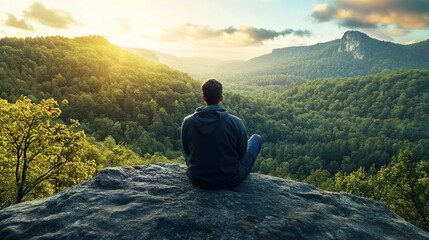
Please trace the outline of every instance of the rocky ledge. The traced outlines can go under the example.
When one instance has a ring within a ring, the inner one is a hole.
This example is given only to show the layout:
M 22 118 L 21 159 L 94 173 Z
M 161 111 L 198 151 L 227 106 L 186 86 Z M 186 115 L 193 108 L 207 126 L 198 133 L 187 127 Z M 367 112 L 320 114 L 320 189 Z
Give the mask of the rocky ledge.
M 322 191 L 310 185 L 268 176 L 253 174 L 237 189 L 216 191 L 199 189 L 190 185 L 185 175 L 185 167 L 180 165 L 157 164 L 144 166 L 109 168 L 104 169 L 93 179 L 48 198 L 14 205 L 0 211 L 0 239 L 429 239 L 429 235 L 392 212 L 383 204 L 356 196 Z

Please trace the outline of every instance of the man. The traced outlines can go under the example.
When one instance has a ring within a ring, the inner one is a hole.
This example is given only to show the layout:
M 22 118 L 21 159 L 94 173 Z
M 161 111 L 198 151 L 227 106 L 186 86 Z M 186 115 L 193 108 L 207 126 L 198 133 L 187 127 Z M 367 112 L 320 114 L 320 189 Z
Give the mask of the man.
M 228 113 L 227 110 L 219 103 L 223 101 L 222 88 L 222 84 L 214 79 L 209 79 L 202 84 L 203 99 L 207 105 L 197 108 L 194 114 L 185 117 L 182 124 L 181 136 L 183 151 L 187 166 L 187 175 L 192 184 L 198 187 L 212 189 L 233 188 L 239 185 L 247 176 L 250 172 L 261 149 L 261 137 L 255 133 L 248 141 L 245 128 L 241 119 Z

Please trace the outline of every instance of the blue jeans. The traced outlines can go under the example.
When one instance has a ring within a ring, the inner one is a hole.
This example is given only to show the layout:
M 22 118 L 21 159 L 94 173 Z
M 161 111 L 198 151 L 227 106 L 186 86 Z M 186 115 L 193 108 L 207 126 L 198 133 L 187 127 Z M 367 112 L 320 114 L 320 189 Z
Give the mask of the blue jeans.
M 242 182 L 247 176 L 248 176 L 255 162 L 255 161 L 261 150 L 262 144 L 262 140 L 261 136 L 257 134 L 253 134 L 248 140 L 247 152 L 241 160 L 240 163 L 239 174 Z

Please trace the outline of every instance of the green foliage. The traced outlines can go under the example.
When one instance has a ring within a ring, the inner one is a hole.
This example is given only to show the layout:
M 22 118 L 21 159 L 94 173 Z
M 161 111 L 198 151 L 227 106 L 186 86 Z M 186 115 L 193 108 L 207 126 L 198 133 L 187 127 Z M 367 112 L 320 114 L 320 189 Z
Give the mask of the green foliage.
M 342 191 L 349 193 L 371 198 L 382 202 L 405 219 L 428 231 L 429 231 L 429 161 L 425 160 L 414 162 L 412 160 L 412 154 L 407 150 L 402 150 L 388 165 L 384 166 L 378 171 L 372 169 L 368 172 L 361 168 L 347 175 L 339 173 L 335 174 L 335 183 L 330 185 L 328 181 L 317 184 L 331 190 Z
M 140 165 L 145 163 L 141 157 L 126 146 L 117 144 L 112 136 L 107 136 L 104 141 L 100 142 L 96 141 L 92 136 L 87 138 L 88 143 L 88 147 L 85 153 L 90 158 L 94 159 L 98 170 L 107 167 L 126 166 Z
M 168 153 L 164 154 L 157 152 L 153 154 L 146 153 L 143 157 L 140 156 L 131 149 L 128 145 L 117 144 L 112 136 L 108 136 L 101 142 L 97 141 L 94 137 L 87 137 L 88 145 L 87 149 L 85 152 L 87 158 L 94 159 L 98 171 L 106 167 L 127 166 L 132 166 L 146 164 L 151 164 L 159 162 L 170 163 L 184 163 L 183 157 L 167 157 Z
M 349 173 L 361 167 L 367 170 L 372 166 L 377 169 L 390 162 L 392 157 L 398 154 L 400 149 L 407 148 L 413 153 L 413 159 L 429 159 L 429 127 L 427 123 L 429 116 L 426 102 L 429 102 L 428 85 L 429 71 L 425 70 L 392 72 L 355 78 L 315 81 L 291 88 L 279 94 L 268 96 L 268 99 L 252 97 L 260 90 L 255 88 L 255 93 L 245 92 L 246 96 L 236 93 L 225 93 L 225 104 L 231 112 L 243 118 L 250 134 L 255 132 L 261 134 L 264 140 L 264 147 L 261 154 L 262 159 L 272 159 L 277 164 L 270 164 L 271 169 L 267 169 L 267 164 L 261 165 L 265 168 L 261 170 L 259 164 L 253 169 L 257 172 L 272 174 L 278 176 L 288 176 L 293 179 L 303 180 L 316 170 L 322 168 L 328 171 L 332 177 L 336 172 Z
M 193 80 L 187 75 L 169 68 L 163 65 L 151 62 L 110 44 L 103 37 L 90 36 L 72 39 L 61 37 L 29 38 L 22 39 L 14 38 L 6 38 L 0 39 L 0 97 L 13 102 L 23 94 L 34 100 L 53 98 L 58 101 L 65 98 L 69 99 L 69 104 L 63 108 L 63 114 L 59 117 L 64 120 L 70 118 L 78 119 L 81 123 L 81 128 L 101 142 L 108 136 L 112 136 L 116 142 L 123 143 L 130 146 L 133 150 L 142 156 L 146 153 L 165 152 L 171 149 L 176 150 L 176 157 L 180 155 L 180 125 L 184 115 L 197 107 L 199 102 L 199 83 Z
M 2 183 L 0 187 L 0 209 L 15 203 L 49 196 L 93 177 L 97 170 L 107 167 L 148 164 L 159 162 L 171 162 L 184 163 L 181 157 L 170 160 L 159 153 L 152 154 L 146 153 L 143 158 L 134 152 L 127 146 L 116 143 L 113 137 L 109 136 L 102 142 L 96 141 L 94 137 L 86 137 L 83 131 L 75 131 L 79 123 L 72 119 L 69 127 L 58 120 L 61 112 L 57 102 L 53 99 L 43 100 L 38 104 L 33 103 L 29 98 L 23 97 L 12 104 L 0 98 L 0 179 Z M 67 99 L 62 102 L 67 105 Z
M 414 223 L 429 232 L 429 161 L 412 162 L 412 154 L 408 151 L 401 151 L 398 156 L 394 158 L 388 166 L 381 169 L 378 174 L 380 190 L 381 191 L 380 200 L 387 204 L 387 206 L 399 214 L 407 220 Z
M 312 171 L 309 176 L 304 179 L 304 182 L 317 186 L 323 189 L 327 189 L 331 187 L 334 184 L 330 178 L 330 172 L 325 169 L 320 168 Z
M 78 126 L 78 121 L 71 121 L 70 127 L 58 122 L 53 121 L 62 113 L 56 101 L 52 99 L 44 100 L 37 104 L 32 103 L 30 99 L 24 97 L 11 104 L 1 98 L 0 103 L 0 169 L 2 186 L 0 192 L 5 193 L 0 199 L 0 206 L 8 205 L 13 202 L 18 203 L 27 198 L 31 199 L 48 195 L 74 185 L 91 177 L 95 170 L 95 163 L 83 157 L 85 141 L 85 134 L 81 131 L 73 131 Z

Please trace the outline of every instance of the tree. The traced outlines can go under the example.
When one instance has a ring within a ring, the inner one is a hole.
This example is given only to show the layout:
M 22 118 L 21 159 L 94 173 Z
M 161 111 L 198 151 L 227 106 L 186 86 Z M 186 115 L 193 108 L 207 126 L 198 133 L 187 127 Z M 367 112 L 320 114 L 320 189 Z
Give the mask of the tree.
M 339 191 L 343 191 L 352 194 L 374 199 L 374 196 L 378 194 L 374 192 L 374 185 L 376 184 L 374 179 L 376 170 L 372 167 L 368 174 L 362 166 L 359 169 L 347 175 L 339 172 L 335 174 L 335 183 L 331 190 Z
M 325 189 L 329 187 L 329 184 L 333 184 L 329 181 L 329 178 L 330 174 L 328 170 L 320 168 L 312 171 L 309 176 L 304 179 L 304 182 L 308 183 L 320 188 Z
M 381 167 L 377 172 L 373 166 L 367 173 L 363 167 L 349 174 L 336 173 L 335 178 L 335 183 L 326 189 L 337 191 L 342 191 L 373 199 L 384 203 L 392 210 L 397 213 L 406 220 L 429 232 L 429 161 L 423 160 L 416 162 L 412 162 L 412 153 L 408 150 L 401 150 L 397 156 L 393 157 L 392 161 L 386 166 Z M 330 185 L 328 181 L 324 185 Z
M 14 103 L 10 103 L 0 98 L 0 157 L 0 163 L 1 179 L 6 185 L 14 187 L 11 195 L 15 196 L 15 203 L 22 202 L 24 198 L 37 188 L 33 195 L 40 197 L 40 191 L 50 195 L 57 190 L 63 190 L 65 185 L 72 185 L 64 182 L 64 178 L 71 181 L 76 178 L 81 181 L 92 177 L 95 171 L 95 166 L 94 162 L 83 157 L 86 142 L 84 132 L 72 130 L 80 124 L 72 119 L 69 127 L 62 123 L 55 121 L 61 113 L 58 103 L 54 99 L 43 100 L 38 104 L 34 104 L 28 97 L 22 97 Z M 69 176 L 76 176 L 71 180 Z M 13 203 L 11 198 L 9 204 Z
M 381 199 L 380 200 L 387 204 L 389 208 L 396 212 L 407 220 L 419 226 L 429 232 L 429 161 L 412 162 L 412 153 L 408 150 L 402 150 L 397 157 L 394 157 L 391 163 L 387 166 L 382 168 L 378 174 L 378 179 L 380 182 Z

